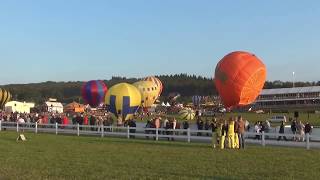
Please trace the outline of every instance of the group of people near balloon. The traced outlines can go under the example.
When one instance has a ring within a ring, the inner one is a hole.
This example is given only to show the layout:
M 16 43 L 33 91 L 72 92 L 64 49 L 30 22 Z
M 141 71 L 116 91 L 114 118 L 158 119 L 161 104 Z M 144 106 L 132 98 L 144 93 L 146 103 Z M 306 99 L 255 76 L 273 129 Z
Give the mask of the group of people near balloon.
M 224 148 L 237 149 L 244 149 L 245 147 L 245 136 L 244 136 L 246 129 L 246 123 L 241 116 L 237 117 L 232 117 L 227 120 L 222 119 L 216 120 L 215 127 L 213 128 L 212 141 L 212 147 L 215 148 L 226 149 Z

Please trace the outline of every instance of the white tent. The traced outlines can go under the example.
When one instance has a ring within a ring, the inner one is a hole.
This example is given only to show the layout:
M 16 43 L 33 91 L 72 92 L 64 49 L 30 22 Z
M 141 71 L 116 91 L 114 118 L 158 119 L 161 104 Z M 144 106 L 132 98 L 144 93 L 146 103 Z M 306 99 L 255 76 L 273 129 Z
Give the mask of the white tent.
M 163 101 L 161 105 L 162 106 L 166 107 L 166 105 Z
M 168 101 L 166 105 L 167 107 L 171 107 L 171 106 Z

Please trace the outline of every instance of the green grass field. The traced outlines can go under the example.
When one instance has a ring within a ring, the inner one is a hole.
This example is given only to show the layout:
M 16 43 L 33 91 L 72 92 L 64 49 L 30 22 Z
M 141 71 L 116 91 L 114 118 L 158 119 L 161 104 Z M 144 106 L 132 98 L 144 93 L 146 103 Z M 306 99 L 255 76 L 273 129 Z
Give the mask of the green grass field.
M 17 133 L 11 132 L 2 132 L 0 134 L 0 179 L 96 179 L 282 179 L 317 179 L 320 175 L 320 151 L 316 150 L 312 150 L 270 147 L 266 148 L 254 146 L 250 146 L 245 150 L 212 150 L 208 144 L 185 143 L 171 142 L 160 142 L 111 138 L 83 137 L 42 134 L 25 134 L 28 139 L 28 142 L 16 142 Z

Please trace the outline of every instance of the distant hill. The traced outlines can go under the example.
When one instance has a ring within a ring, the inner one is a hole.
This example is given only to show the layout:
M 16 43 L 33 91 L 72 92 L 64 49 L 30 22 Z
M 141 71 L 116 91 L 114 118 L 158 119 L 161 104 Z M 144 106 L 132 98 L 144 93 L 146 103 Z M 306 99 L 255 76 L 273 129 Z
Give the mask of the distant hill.
M 1 86 L 10 91 L 13 95 L 13 100 L 24 101 L 30 101 L 38 103 L 44 102 L 46 100 L 50 97 L 56 98 L 60 101 L 67 103 L 74 101 L 83 102 L 80 91 L 82 86 L 84 82 L 76 81 L 78 82 L 53 82 L 50 81 L 41 83 L 21 84 L 17 84 L 7 85 Z M 164 89 L 162 95 L 163 97 L 167 97 L 170 93 L 175 92 L 180 93 L 182 97 L 187 97 L 189 98 L 194 95 L 218 95 L 216 90 L 212 79 L 199 76 L 183 74 L 179 74 L 177 75 L 163 75 L 157 77 L 164 83 Z M 121 82 L 125 82 L 132 83 L 138 81 L 139 79 L 132 78 L 128 79 L 124 77 L 113 77 L 109 80 L 104 80 L 108 87 L 108 88 L 116 84 Z M 292 87 L 292 82 L 272 81 L 274 82 L 266 82 L 265 87 L 266 89 L 275 88 L 281 88 Z M 298 87 L 320 85 L 320 82 L 296 82 L 294 85 Z

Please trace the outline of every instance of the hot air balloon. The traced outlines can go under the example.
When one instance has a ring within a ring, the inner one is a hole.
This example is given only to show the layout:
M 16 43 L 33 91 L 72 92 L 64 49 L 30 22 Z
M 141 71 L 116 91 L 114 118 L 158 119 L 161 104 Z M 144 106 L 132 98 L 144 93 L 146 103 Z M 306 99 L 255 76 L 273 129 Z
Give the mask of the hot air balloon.
M 138 88 L 142 96 L 142 105 L 144 108 L 148 108 L 152 106 L 155 102 L 158 96 L 159 92 L 157 89 L 157 85 L 150 81 L 139 81 L 133 84 L 133 85 Z
M 184 120 L 193 120 L 195 117 L 195 112 L 190 108 L 184 108 L 186 109 L 182 109 L 179 113 L 179 117 Z
M 0 87 L 0 109 L 3 109 L 6 103 L 10 101 L 12 96 L 11 93 L 4 89 L 1 89 Z
M 120 83 L 110 88 L 106 95 L 105 100 L 105 102 L 107 106 L 109 111 L 115 115 L 117 117 L 122 116 L 122 120 L 127 120 L 133 116 L 137 111 L 139 107 L 141 104 L 141 97 L 142 97 L 139 90 L 134 86 L 130 84 L 126 83 Z
M 150 81 L 154 83 L 157 87 L 158 92 L 158 96 L 160 96 L 163 90 L 163 85 L 161 81 L 159 81 L 161 80 L 153 76 L 149 76 L 151 77 L 147 77 L 143 80 L 146 81 Z
M 90 105 L 92 107 L 96 107 L 100 105 L 100 104 L 104 102 L 105 96 L 107 91 L 107 87 L 104 82 L 99 80 L 95 81 L 94 80 L 85 83 L 82 88 L 82 96 L 86 103 Z
M 217 65 L 215 71 L 215 85 L 224 104 L 228 108 L 236 106 L 242 106 L 250 104 L 254 102 L 257 97 L 260 93 L 264 85 L 266 78 L 266 68 L 262 61 L 258 57 L 253 54 L 247 52 L 237 51 L 229 54 L 224 57 Z

